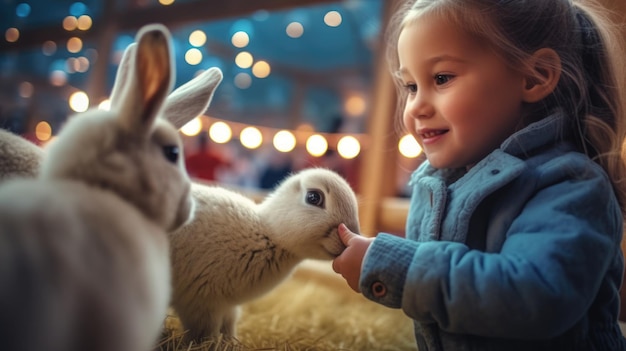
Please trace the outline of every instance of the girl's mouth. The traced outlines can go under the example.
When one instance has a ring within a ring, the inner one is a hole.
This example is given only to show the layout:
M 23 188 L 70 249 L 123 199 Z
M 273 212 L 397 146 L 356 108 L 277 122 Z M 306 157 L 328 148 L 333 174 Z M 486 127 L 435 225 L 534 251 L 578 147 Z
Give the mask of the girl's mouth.
M 448 131 L 446 130 L 432 130 L 422 133 L 421 135 L 423 139 L 428 139 L 433 138 L 440 135 L 444 134 Z

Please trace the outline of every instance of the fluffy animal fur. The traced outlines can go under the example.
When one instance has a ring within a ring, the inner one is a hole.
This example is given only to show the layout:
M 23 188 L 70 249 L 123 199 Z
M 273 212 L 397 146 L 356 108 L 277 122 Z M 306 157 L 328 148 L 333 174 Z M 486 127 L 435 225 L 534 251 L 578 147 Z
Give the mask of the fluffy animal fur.
M 300 261 L 306 258 L 330 260 L 340 254 L 345 248 L 338 237 L 337 228 L 340 223 L 344 223 L 356 233 L 359 229 L 357 201 L 354 193 L 346 181 L 333 171 L 322 169 L 308 169 L 289 177 L 259 204 L 244 196 L 223 188 L 194 184 L 191 190 L 199 208 L 193 222 L 170 234 L 173 286 L 172 304 L 188 334 L 188 339 L 199 341 L 204 338 L 213 338 L 222 333 L 227 336 L 234 336 L 239 305 L 269 291 L 280 283 Z
M 171 291 L 168 241 L 166 231 L 175 230 L 189 220 L 193 211 L 190 183 L 180 153 L 182 146 L 177 130 L 160 116 L 163 102 L 174 82 L 168 32 L 164 27 L 153 25 L 140 29 L 134 65 L 122 94 L 113 102 L 111 112 L 92 110 L 70 118 L 54 142 L 48 148 L 37 180 L 14 179 L 0 186 L 0 316 L 0 340 L 6 350 L 35 351 L 101 350 L 132 351 L 149 350 L 159 333 L 168 305 Z
M 43 150 L 31 142 L 4 129 L 0 129 L 0 183 L 12 178 L 18 177 L 33 178 L 37 175 L 43 156 Z

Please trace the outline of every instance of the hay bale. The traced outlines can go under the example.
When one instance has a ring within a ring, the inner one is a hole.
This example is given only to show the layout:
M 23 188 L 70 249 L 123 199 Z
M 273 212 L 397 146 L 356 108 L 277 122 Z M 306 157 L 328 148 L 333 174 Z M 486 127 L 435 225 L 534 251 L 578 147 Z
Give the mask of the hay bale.
M 315 350 L 323 351 L 338 350 L 416 351 L 411 320 L 399 310 L 392 310 L 374 303 L 349 289 L 344 281 L 331 270 L 330 262 L 306 261 L 297 268 L 292 276 L 267 295 L 242 306 L 242 314 L 238 324 L 238 336 L 236 340 L 226 340 L 222 339 L 207 341 L 199 345 L 190 345 L 183 342 L 182 337 L 183 329 L 174 313 L 167 318 L 163 337 L 156 349 L 160 351 L 263 351 L 280 350 L 284 351 Z

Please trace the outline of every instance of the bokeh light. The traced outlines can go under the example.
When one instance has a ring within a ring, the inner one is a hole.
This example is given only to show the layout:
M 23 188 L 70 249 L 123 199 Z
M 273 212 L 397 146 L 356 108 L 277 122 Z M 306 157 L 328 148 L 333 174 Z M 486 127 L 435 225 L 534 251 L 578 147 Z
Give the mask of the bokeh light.
M 271 68 L 269 64 L 265 61 L 258 61 L 253 65 L 252 70 L 252 72 L 255 77 L 260 78 L 265 78 L 270 75 L 271 69 Z
M 77 28 L 80 30 L 84 31 L 89 30 L 92 26 L 92 20 L 90 16 L 86 15 L 82 15 L 78 18 L 77 23 Z
M 344 103 L 344 110 L 347 115 L 351 117 L 361 116 L 366 110 L 366 102 L 364 98 L 358 95 L 353 95 L 348 97 Z
M 83 43 L 81 39 L 77 37 L 71 37 L 67 42 L 67 48 L 68 52 L 73 53 L 77 53 L 81 51 L 83 46 Z
M 287 25 L 286 30 L 287 35 L 292 38 L 298 38 L 302 36 L 304 31 L 304 28 L 302 24 L 298 22 L 292 22 Z
M 336 11 L 330 11 L 324 16 L 324 20 L 325 24 L 331 27 L 335 27 L 339 26 L 342 22 L 342 17 L 340 13 Z
M 240 134 L 240 141 L 243 146 L 249 149 L 256 149 L 262 144 L 263 140 L 262 134 L 259 129 L 255 127 L 250 126 L 243 129 Z
M 17 28 L 11 27 L 12 28 L 8 28 L 5 32 L 5 38 L 7 42 L 15 42 L 19 39 L 19 35 L 20 35 L 19 31 Z
M 56 51 L 57 50 L 57 46 L 55 42 L 50 40 L 46 41 L 45 41 L 42 46 L 42 51 L 45 56 L 49 56 L 53 55 Z
M 249 52 L 245 51 L 243 51 L 236 55 L 235 60 L 236 65 L 241 68 L 248 68 L 252 66 L 253 62 L 253 57 Z
M 206 34 L 202 31 L 200 30 L 196 30 L 191 33 L 189 37 L 189 41 L 190 45 L 197 47 L 201 47 L 202 46 L 206 43 L 207 39 L 207 38 Z
M 422 148 L 421 147 L 412 135 L 408 134 L 402 137 L 399 141 L 398 147 L 400 152 L 404 157 L 411 158 L 415 158 L 419 156 L 422 152 Z
M 203 56 L 200 50 L 196 48 L 192 48 L 188 50 L 187 51 L 185 55 L 185 61 L 190 65 L 196 65 L 202 62 Z
M 21 3 L 16 6 L 16 16 L 19 17 L 23 18 L 28 17 L 31 11 L 31 8 L 29 4 L 25 3 Z
M 29 98 L 33 95 L 34 89 L 33 83 L 27 82 L 26 81 L 19 84 L 19 95 L 23 98 Z
M 231 140 L 232 136 L 232 131 L 229 125 L 220 121 L 213 123 L 209 129 L 209 137 L 215 142 L 221 144 L 225 143 Z
M 180 130 L 184 135 L 191 136 L 195 136 L 199 134 L 202 130 L 202 122 L 200 117 L 196 117 L 190 121 L 185 124 Z
M 337 150 L 341 157 L 347 159 L 351 159 L 356 157 L 360 152 L 360 143 L 355 137 L 351 136 L 343 136 L 339 141 L 337 145 Z
M 328 143 L 326 139 L 322 135 L 318 134 L 314 134 L 309 137 L 306 142 L 306 148 L 309 153 L 310 154 L 315 157 L 319 157 L 325 154 L 328 148 Z
M 239 73 L 235 76 L 234 81 L 235 86 L 236 86 L 241 89 L 246 89 L 250 87 L 252 82 L 252 79 L 250 75 L 246 73 L 242 72 L 240 73 Z
M 106 99 L 102 101 L 98 104 L 98 109 L 106 111 L 110 111 L 111 107 L 111 103 L 110 99 Z
M 288 152 L 292 151 L 295 147 L 296 143 L 296 139 L 294 135 L 289 131 L 285 130 L 281 130 L 275 134 L 273 140 L 273 144 L 276 149 L 281 152 Z
M 78 26 L 78 21 L 76 17 L 71 15 L 65 17 L 62 23 L 63 27 L 66 31 L 71 31 L 75 30 Z
M 35 130 L 35 135 L 37 139 L 44 142 L 49 140 L 52 136 L 52 129 L 49 123 L 45 121 L 41 121 L 36 125 Z
M 86 111 L 89 107 L 89 99 L 86 93 L 81 91 L 79 91 L 72 94 L 69 99 L 69 105 L 72 110 L 76 112 L 82 112 Z
M 238 48 L 242 48 L 246 47 L 249 43 L 250 39 L 249 36 L 246 32 L 242 31 L 237 31 L 239 32 L 234 33 L 231 39 L 231 43 L 236 47 Z

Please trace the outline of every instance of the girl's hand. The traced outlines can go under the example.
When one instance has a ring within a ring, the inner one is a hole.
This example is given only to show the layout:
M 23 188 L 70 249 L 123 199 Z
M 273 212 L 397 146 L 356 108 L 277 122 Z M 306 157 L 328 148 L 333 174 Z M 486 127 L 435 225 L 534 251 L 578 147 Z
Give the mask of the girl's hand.
M 341 240 L 346 246 L 346 248 L 339 256 L 334 259 L 332 266 L 335 272 L 341 274 L 351 288 L 356 292 L 360 292 L 359 285 L 362 263 L 364 257 L 366 252 L 374 238 L 369 238 L 358 235 L 350 231 L 344 224 L 340 224 L 338 228 L 338 233 Z

